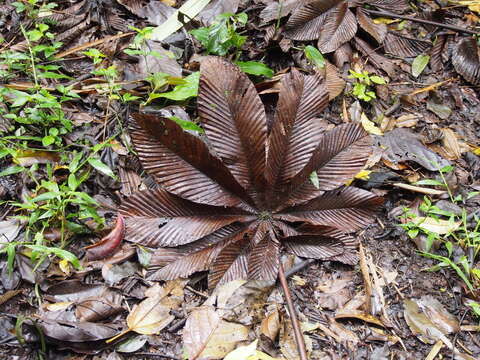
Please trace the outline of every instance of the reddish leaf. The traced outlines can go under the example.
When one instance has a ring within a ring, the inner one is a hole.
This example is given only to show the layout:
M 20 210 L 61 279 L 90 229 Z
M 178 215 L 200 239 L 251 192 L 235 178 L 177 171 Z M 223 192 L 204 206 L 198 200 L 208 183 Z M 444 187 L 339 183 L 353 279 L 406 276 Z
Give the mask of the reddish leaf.
M 236 206 L 241 204 L 240 198 L 248 199 L 246 194 L 221 161 L 210 153 L 206 144 L 199 138 L 182 130 L 179 125 L 168 119 L 146 114 L 132 114 L 137 123 L 131 124 L 131 134 L 137 151 L 144 167 L 155 179 L 161 185 L 167 190 L 186 199 L 211 205 L 219 205 Z
M 424 53 L 430 48 L 432 44 L 430 42 L 407 37 L 399 34 L 396 32 L 388 32 L 384 42 L 384 46 L 385 52 L 401 57 L 414 57 L 420 54 Z
M 355 263 L 354 240 L 341 232 L 354 230 L 370 222 L 382 200 L 366 191 L 349 187 L 334 191 L 362 169 L 370 153 L 370 140 L 367 133 L 357 124 L 344 124 L 327 133 L 314 118 L 326 105 L 328 96 L 320 75 L 304 76 L 296 70 L 285 76 L 280 85 L 279 99 L 270 135 L 267 140 L 265 112 L 253 85 L 240 70 L 223 59 L 209 58 L 202 64 L 199 109 L 208 138 L 204 141 L 182 131 L 170 121 L 152 116 L 134 115 L 140 124 L 132 127 L 134 141 L 144 167 L 152 173 L 163 188 L 135 193 L 124 201 L 119 211 L 126 219 L 127 240 L 158 248 L 152 258 L 153 272 L 149 279 L 171 279 L 188 276 L 197 271 L 210 270 L 208 279 L 210 287 L 237 279 L 274 280 L 277 276 L 282 240 L 286 238 L 285 249 L 300 255 L 340 261 L 351 264 Z M 308 177 L 314 169 L 318 175 L 320 189 L 314 188 Z M 211 144 L 215 151 L 211 154 L 205 144 Z
M 125 224 L 123 216 L 119 214 L 117 217 L 116 224 L 113 230 L 105 237 L 100 241 L 92 245 L 86 247 L 86 258 L 90 261 L 103 259 L 113 254 L 116 248 L 117 249 L 125 235 Z
M 322 31 L 323 25 L 327 16 L 326 15 L 327 11 L 344 1 L 340 0 L 315 0 L 309 2 L 293 11 L 285 27 L 286 29 L 285 35 L 289 38 L 295 40 L 313 40 L 318 39 Z
M 279 245 L 269 232 L 267 232 L 259 242 L 255 244 L 250 252 L 247 262 L 248 262 L 248 274 L 250 279 L 255 280 L 270 280 L 274 281 L 277 277 L 280 259 L 279 258 Z M 261 232 L 264 232 L 260 229 Z
M 329 53 L 334 51 L 354 37 L 357 31 L 357 22 L 355 16 L 348 8 L 348 2 L 342 2 L 342 3 L 331 9 L 325 14 L 326 18 L 322 26 L 322 31 L 320 32 L 320 36 L 318 40 L 318 49 L 323 53 Z
M 331 190 L 344 184 L 363 168 L 371 152 L 371 139 L 362 127 L 357 124 L 344 124 L 337 127 L 333 130 L 323 135 L 307 165 L 295 177 L 291 182 L 292 190 L 305 183 L 312 171 L 317 171 L 320 190 Z
M 242 239 L 234 239 L 224 247 L 216 258 L 211 268 L 208 280 L 209 287 L 214 287 L 218 284 L 222 284 L 231 281 L 239 279 L 248 279 L 248 274 L 247 255 L 248 239 L 240 238 Z
M 126 200 L 119 209 L 120 213 L 125 216 L 127 228 L 126 238 L 131 241 L 140 243 L 146 246 L 174 246 L 186 244 L 199 239 L 231 223 L 250 218 L 238 210 L 228 209 L 198 204 L 180 198 L 161 189 L 137 192 Z
M 289 180 L 305 166 L 315 149 L 323 131 L 321 124 L 313 118 L 323 110 L 328 103 L 328 95 L 319 75 L 305 77 L 295 70 L 286 75 L 282 79 L 275 117 L 269 139 L 269 151 L 266 170 L 266 177 L 269 184 L 274 187 L 278 181 L 283 182 Z
M 198 111 L 209 140 L 220 157 L 240 184 L 250 193 L 254 193 L 264 189 L 264 173 L 266 157 L 265 147 L 267 128 L 265 111 L 254 86 L 245 74 L 236 66 L 219 57 L 210 57 L 202 62 L 201 69 L 202 76 L 200 80 L 198 104 Z
M 346 187 L 345 188 L 327 192 L 319 197 L 312 200 L 305 204 L 290 208 L 284 209 L 281 214 L 275 215 L 275 218 L 287 221 L 294 222 L 302 221 L 314 225 L 330 226 L 345 231 L 354 231 L 371 223 L 373 215 L 378 207 L 383 203 L 382 199 L 367 191 L 356 188 Z

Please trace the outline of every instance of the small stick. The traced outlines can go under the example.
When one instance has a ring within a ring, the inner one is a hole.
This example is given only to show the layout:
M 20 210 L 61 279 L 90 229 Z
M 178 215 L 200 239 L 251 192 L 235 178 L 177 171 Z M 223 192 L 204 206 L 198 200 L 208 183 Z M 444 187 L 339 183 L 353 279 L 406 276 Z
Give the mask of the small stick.
M 292 324 L 295 339 L 301 360 L 308 360 L 304 340 L 296 314 L 291 295 L 285 275 L 282 262 L 280 260 L 279 271 L 279 277 L 280 283 L 284 292 L 285 298 L 287 304 L 288 310 Z
M 415 22 L 434 26 L 451 30 L 458 32 L 468 33 L 474 35 L 479 35 L 479 33 L 475 31 L 461 27 L 449 24 L 436 22 L 424 19 L 417 18 L 393 13 L 386 11 L 380 11 L 367 9 L 363 9 L 367 12 L 372 15 L 376 15 L 378 16 L 396 18 Z

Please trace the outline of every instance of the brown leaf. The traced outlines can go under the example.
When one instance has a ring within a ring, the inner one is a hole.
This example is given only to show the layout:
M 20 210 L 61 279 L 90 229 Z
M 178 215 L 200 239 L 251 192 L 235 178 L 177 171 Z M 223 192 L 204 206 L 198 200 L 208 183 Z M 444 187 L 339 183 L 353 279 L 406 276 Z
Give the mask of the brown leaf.
M 317 171 L 318 183 L 319 190 L 330 190 L 342 185 L 351 178 L 363 168 L 371 152 L 371 139 L 362 127 L 357 124 L 344 124 L 337 127 L 333 130 L 323 135 L 307 165 L 291 181 L 293 189 L 303 184 L 308 178 L 312 171 Z
M 458 44 L 456 48 L 452 55 L 452 63 L 456 71 L 469 82 L 475 85 L 480 85 L 480 69 L 479 52 L 479 48 L 476 41 L 473 37 L 468 37 L 461 40 Z
M 313 118 L 324 109 L 328 103 L 328 96 L 320 75 L 305 77 L 295 70 L 282 78 L 277 106 L 269 140 L 269 151 L 265 176 L 269 184 L 273 187 L 279 182 L 283 184 L 289 180 L 305 166 L 314 151 L 323 131 L 321 124 Z
M 326 16 L 326 12 L 342 2 L 344 0 L 314 0 L 307 2 L 302 6 L 294 10 L 287 23 L 285 26 L 285 35 L 289 38 L 295 40 L 314 40 L 318 39 L 322 31 Z
M 168 191 L 186 199 L 211 205 L 222 205 L 235 206 L 241 203 L 240 197 L 246 198 L 245 193 L 220 160 L 211 154 L 206 144 L 199 138 L 186 132 L 177 124 L 171 120 L 153 115 L 141 114 L 132 114 L 137 123 L 131 125 L 132 138 L 144 168 Z M 193 182 L 196 186 L 178 186 L 185 182 Z
M 199 86 L 198 109 L 202 124 L 208 137 L 216 152 L 229 169 L 237 181 L 251 194 L 263 190 L 265 185 L 264 174 L 266 157 L 265 146 L 267 131 L 267 127 L 265 111 L 255 88 L 246 75 L 236 66 L 219 57 L 210 57 L 202 62 L 201 69 L 202 75 Z
M 430 48 L 432 44 L 430 42 L 404 36 L 396 32 L 388 32 L 385 38 L 384 45 L 385 52 L 395 55 L 399 57 L 414 57 L 421 54 L 426 52 Z
M 234 349 L 237 343 L 247 340 L 249 329 L 243 325 L 232 323 L 221 319 L 211 306 L 203 306 L 192 311 L 186 322 L 183 336 L 185 349 L 189 359 L 203 360 L 212 359 L 223 359 L 230 351 Z
M 292 222 L 299 221 L 303 221 L 313 225 L 331 226 L 344 231 L 354 231 L 369 224 L 372 220 L 372 216 L 377 208 L 383 203 L 382 199 L 365 190 L 349 187 L 327 192 L 319 197 L 310 201 L 303 205 L 285 209 L 274 218 Z
M 289 251 L 297 256 L 311 258 L 326 260 L 334 260 L 345 253 L 354 251 L 357 244 L 356 243 L 355 239 L 334 228 L 328 227 L 320 227 L 320 226 L 305 234 L 285 238 L 283 242 L 282 242 Z
M 170 315 L 170 311 L 180 306 L 183 301 L 183 289 L 185 282 L 176 281 L 166 282 L 163 288 L 155 289 L 152 294 L 140 303 L 134 306 L 127 319 L 128 330 L 143 334 L 149 335 L 158 333 L 170 323 L 174 319 L 174 315 Z
M 374 38 L 380 45 L 383 42 L 386 36 L 387 32 L 387 26 L 384 24 L 375 24 L 371 18 L 367 16 L 365 12 L 361 7 L 357 7 L 356 12 L 357 21 L 361 28 Z
M 361 52 L 363 56 L 367 57 L 372 64 L 377 68 L 386 72 L 389 76 L 393 76 L 395 73 L 395 66 L 393 62 L 381 55 L 377 53 L 373 47 L 369 44 L 363 40 L 355 36 L 354 41 L 354 46 L 357 50 Z
M 230 210 L 223 208 L 197 204 L 180 198 L 161 189 L 137 192 L 122 203 L 119 212 L 126 218 L 126 238 L 130 241 L 137 242 L 147 246 L 175 246 L 190 243 L 214 232 L 222 227 L 245 218 L 240 211 Z
M 368 0 L 368 5 L 373 6 L 389 11 L 396 13 L 402 13 L 410 9 L 410 8 L 409 4 L 407 0 Z
M 281 324 L 280 323 L 279 311 L 276 309 L 273 311 L 262 320 L 261 325 L 261 333 L 266 336 L 274 342 L 279 333 Z
M 215 311 L 213 307 L 209 306 L 204 306 L 193 310 L 187 319 L 183 332 L 183 338 L 186 355 L 191 359 L 198 359 L 199 356 L 205 348 L 212 335 L 219 325 L 221 320 L 217 313 Z
M 249 279 L 256 280 L 276 280 L 280 261 L 279 258 L 280 253 L 279 245 L 275 239 L 272 239 L 272 235 L 269 233 L 264 233 L 263 238 L 254 245 L 247 260 L 248 264 L 248 273 Z
M 325 20 L 322 27 L 318 41 L 318 49 L 323 53 L 328 53 L 333 52 L 343 44 L 351 40 L 355 35 L 357 31 L 357 22 L 355 17 L 348 7 L 348 2 L 343 2 L 325 13 Z

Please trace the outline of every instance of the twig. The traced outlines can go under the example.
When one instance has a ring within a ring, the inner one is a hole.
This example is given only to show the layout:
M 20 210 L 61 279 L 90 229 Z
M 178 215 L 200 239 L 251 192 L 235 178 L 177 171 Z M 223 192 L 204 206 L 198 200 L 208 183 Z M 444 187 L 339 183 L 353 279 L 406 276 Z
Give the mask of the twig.
M 304 340 L 296 314 L 291 295 L 285 275 L 282 262 L 280 260 L 279 271 L 279 275 L 280 283 L 284 292 L 285 298 L 287 304 L 288 310 L 292 324 L 295 339 L 301 360 L 308 360 Z
M 472 30 L 457 26 L 449 24 L 436 22 L 424 19 L 417 18 L 403 15 L 401 15 L 386 11 L 381 11 L 366 9 L 363 10 L 369 13 L 369 14 L 374 15 L 385 17 L 396 18 L 420 23 L 434 26 L 451 30 L 458 32 L 468 33 L 474 35 L 479 35 L 480 33 Z
M 288 278 L 294 274 L 302 270 L 309 265 L 315 262 L 317 260 L 315 259 L 307 259 L 288 269 L 285 273 L 285 277 Z

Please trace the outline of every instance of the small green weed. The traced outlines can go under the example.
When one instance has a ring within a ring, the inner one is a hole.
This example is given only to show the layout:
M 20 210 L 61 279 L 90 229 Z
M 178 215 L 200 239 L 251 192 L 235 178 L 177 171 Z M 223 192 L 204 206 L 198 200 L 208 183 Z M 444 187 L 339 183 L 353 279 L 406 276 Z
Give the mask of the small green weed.
M 425 196 L 419 208 L 423 216 L 416 215 L 410 208 L 405 208 L 402 216 L 403 222 L 400 226 L 405 230 L 410 238 L 414 239 L 421 235 L 426 237 L 426 243 L 424 249 L 418 253 L 425 257 L 439 261 L 436 265 L 427 270 L 432 271 L 437 271 L 443 268 L 452 268 L 471 293 L 476 293 L 480 288 L 480 269 L 473 267 L 480 250 L 480 217 L 475 214 L 468 215 L 464 205 L 467 200 L 480 194 L 480 192 L 471 192 L 464 198 L 461 194 L 454 196 L 447 184 L 445 175 L 453 170 L 453 166 L 447 166 L 439 170 L 441 181 L 436 179 L 427 179 L 419 181 L 415 185 L 440 186 L 447 190 L 451 203 L 460 206 L 462 213 L 456 213 L 442 209 L 435 205 L 429 197 Z M 439 243 L 444 250 L 443 254 L 432 252 L 433 243 Z M 473 313 L 480 315 L 480 304 L 470 303 Z M 456 248 L 460 248 L 465 255 L 459 256 L 454 253 Z
M 377 97 L 376 96 L 375 91 L 370 87 L 374 84 L 386 84 L 386 80 L 382 77 L 377 75 L 370 75 L 367 71 L 357 72 L 351 69 L 349 69 L 350 74 L 347 78 L 356 79 L 353 85 L 352 95 L 357 98 L 364 101 L 368 102 Z

